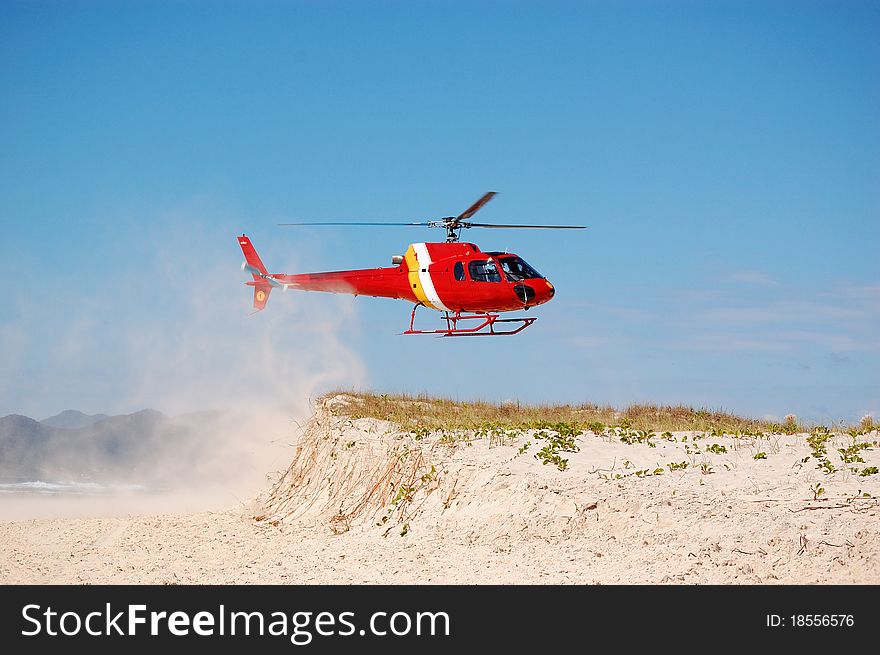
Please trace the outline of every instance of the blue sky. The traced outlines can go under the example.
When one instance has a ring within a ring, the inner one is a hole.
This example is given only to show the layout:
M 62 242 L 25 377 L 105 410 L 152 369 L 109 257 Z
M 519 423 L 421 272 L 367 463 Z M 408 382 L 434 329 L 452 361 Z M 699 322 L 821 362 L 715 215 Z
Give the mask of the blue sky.
M 3 2 L 0 6 L 0 208 L 5 243 L 0 311 L 0 412 L 47 416 L 70 406 L 91 412 L 124 412 L 151 406 L 169 412 L 231 404 L 242 398 L 295 403 L 335 386 L 525 402 L 682 403 L 762 416 L 793 414 L 813 422 L 853 421 L 880 410 L 880 7 L 877 2 L 370 2 L 97 2 L 81 3 Z M 584 223 L 584 233 L 471 231 L 465 234 L 484 249 L 508 249 L 521 255 L 555 284 L 559 292 L 528 331 L 509 339 L 432 339 L 401 336 L 411 307 L 398 301 L 305 294 L 273 294 L 267 311 L 252 317 L 234 234 L 248 232 L 270 269 L 287 273 L 386 265 L 411 242 L 443 238 L 422 228 L 284 229 L 274 224 L 294 220 L 420 220 L 458 213 L 488 189 L 500 193 L 478 216 L 483 221 Z

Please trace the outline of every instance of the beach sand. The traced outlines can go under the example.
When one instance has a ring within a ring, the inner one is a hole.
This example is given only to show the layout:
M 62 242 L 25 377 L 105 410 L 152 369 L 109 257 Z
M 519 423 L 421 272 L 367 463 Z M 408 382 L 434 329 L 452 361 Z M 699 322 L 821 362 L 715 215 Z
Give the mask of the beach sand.
M 880 464 L 880 447 L 862 450 L 863 463 L 844 465 L 836 451 L 854 443 L 850 435 L 837 435 L 828 442 L 828 458 L 838 469 L 829 475 L 819 469 L 803 434 L 760 437 L 704 436 L 685 433 L 628 444 L 613 435 L 581 434 L 576 440 L 578 452 L 560 452 L 568 468 L 543 463 L 534 456 L 547 442 L 531 432 L 506 437 L 486 435 L 457 440 L 447 435 L 413 437 L 380 420 L 342 418 L 320 410 L 301 438 L 288 472 L 256 497 L 223 510 L 158 514 L 118 511 L 111 515 L 0 521 L 0 583 L 318 584 L 340 583 L 567 584 L 784 584 L 807 583 L 877 584 L 880 580 L 880 474 L 861 476 L 855 471 Z M 877 431 L 858 439 L 877 442 Z M 688 466 L 670 471 L 670 462 Z

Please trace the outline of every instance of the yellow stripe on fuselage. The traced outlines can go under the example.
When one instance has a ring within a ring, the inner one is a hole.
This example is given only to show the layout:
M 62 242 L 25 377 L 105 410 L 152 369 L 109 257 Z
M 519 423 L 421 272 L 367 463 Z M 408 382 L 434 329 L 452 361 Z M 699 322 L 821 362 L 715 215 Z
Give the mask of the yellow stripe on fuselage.
M 413 245 L 410 245 L 405 254 L 405 259 L 408 271 L 408 278 L 410 287 L 418 300 L 424 305 L 431 308 L 440 309 L 431 303 L 428 299 L 419 277 L 420 268 Z

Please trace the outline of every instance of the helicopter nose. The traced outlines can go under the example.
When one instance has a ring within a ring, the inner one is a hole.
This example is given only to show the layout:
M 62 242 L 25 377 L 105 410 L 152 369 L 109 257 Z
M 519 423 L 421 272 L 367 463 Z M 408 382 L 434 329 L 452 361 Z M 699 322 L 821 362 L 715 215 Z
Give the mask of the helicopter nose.
M 528 305 L 536 298 L 536 292 L 530 285 L 524 284 L 516 284 L 513 288 L 515 294 L 523 304 Z
M 543 279 L 538 280 L 531 280 L 526 283 L 521 283 L 514 286 L 513 291 L 521 302 L 527 307 L 542 304 L 549 301 L 555 295 L 555 290 L 552 284 Z

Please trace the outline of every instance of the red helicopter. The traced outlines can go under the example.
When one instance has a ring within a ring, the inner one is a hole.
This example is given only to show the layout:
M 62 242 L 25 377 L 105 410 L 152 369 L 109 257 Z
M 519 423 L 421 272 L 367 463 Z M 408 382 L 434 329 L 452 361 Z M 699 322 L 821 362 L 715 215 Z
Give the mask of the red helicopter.
M 401 299 L 414 303 L 409 328 L 402 334 L 432 334 L 442 336 L 495 336 L 516 334 L 532 324 L 538 317 L 501 318 L 500 313 L 527 309 L 548 302 L 556 292 L 552 284 L 516 254 L 504 252 L 483 252 L 475 244 L 459 242 L 460 230 L 471 228 L 585 229 L 586 226 L 560 225 L 525 225 L 473 223 L 468 220 L 497 194 L 489 191 L 460 215 L 422 222 L 395 223 L 359 222 L 282 223 L 278 225 L 397 225 L 439 227 L 446 229 L 446 243 L 412 243 L 403 255 L 392 256 L 392 267 L 303 274 L 269 274 L 249 238 L 244 233 L 237 238 L 245 257 L 242 269 L 251 273 L 254 279 L 245 284 L 254 287 L 253 305 L 255 312 L 264 309 L 273 288 L 350 294 Z M 444 329 L 422 330 L 414 328 L 415 313 L 420 305 L 443 312 L 446 324 Z

